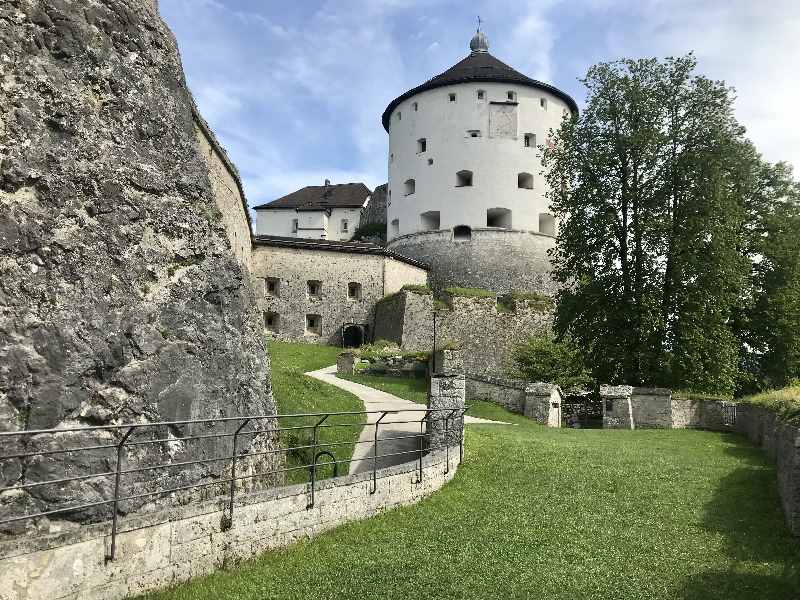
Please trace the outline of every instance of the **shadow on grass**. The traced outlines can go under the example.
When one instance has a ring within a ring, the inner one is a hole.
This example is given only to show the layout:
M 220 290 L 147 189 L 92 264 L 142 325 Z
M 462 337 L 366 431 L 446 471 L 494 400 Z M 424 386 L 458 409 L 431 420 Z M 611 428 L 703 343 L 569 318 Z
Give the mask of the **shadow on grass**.
M 742 462 L 742 466 L 731 472 L 721 480 L 711 499 L 705 506 L 701 527 L 724 536 L 724 551 L 731 559 L 731 570 L 702 572 L 688 578 L 683 586 L 683 597 L 687 599 L 761 599 L 800 600 L 800 542 L 792 537 L 786 525 L 778 493 L 775 470 L 761 450 L 752 446 L 742 437 L 731 435 L 724 452 Z

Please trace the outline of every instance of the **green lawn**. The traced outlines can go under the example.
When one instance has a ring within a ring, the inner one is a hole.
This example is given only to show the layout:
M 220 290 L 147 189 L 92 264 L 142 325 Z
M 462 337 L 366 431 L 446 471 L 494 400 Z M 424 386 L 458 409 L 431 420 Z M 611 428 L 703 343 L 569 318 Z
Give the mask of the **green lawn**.
M 162 593 L 146 596 L 154 600 L 269 599 L 431 599 L 454 598 L 623 599 L 791 599 L 800 597 L 800 547 L 785 527 L 777 495 L 775 473 L 761 452 L 734 435 L 687 430 L 596 430 L 548 429 L 487 403 L 476 403 L 474 414 L 514 422 L 515 426 L 471 425 L 467 427 L 465 460 L 454 480 L 419 505 L 389 511 L 370 520 L 348 524 L 317 538 Z
M 342 376 L 342 378 L 366 385 L 411 401 L 423 404 L 427 404 L 427 378 L 410 378 L 360 374 L 355 375 Z
M 268 347 L 271 362 L 273 388 L 279 415 L 315 412 L 331 412 L 364 411 L 364 406 L 360 399 L 354 395 L 304 375 L 305 372 L 335 364 L 340 348 L 328 346 L 270 341 Z M 346 428 L 320 428 L 319 443 L 344 443 L 345 445 L 326 449 L 331 451 L 338 460 L 349 460 L 365 419 L 361 416 L 329 418 L 327 423 L 352 423 L 357 426 Z M 291 432 L 281 432 L 281 443 L 284 447 L 310 445 L 311 429 L 304 429 Z M 310 464 L 313 460 L 309 449 L 288 453 L 286 467 L 291 468 Z M 308 469 L 296 469 L 286 473 L 286 483 L 300 483 L 308 480 Z M 281 427 L 294 427 L 316 423 L 317 418 L 281 419 Z M 331 476 L 334 471 L 329 467 L 322 467 L 317 471 L 320 478 Z M 348 463 L 339 465 L 340 474 L 348 472 Z M 330 460 L 326 457 L 320 461 Z

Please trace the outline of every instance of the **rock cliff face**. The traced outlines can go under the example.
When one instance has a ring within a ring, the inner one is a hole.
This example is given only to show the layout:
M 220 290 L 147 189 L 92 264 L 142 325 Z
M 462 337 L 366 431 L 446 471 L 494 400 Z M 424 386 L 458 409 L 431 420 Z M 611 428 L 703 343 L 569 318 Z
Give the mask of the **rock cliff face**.
M 198 153 L 190 101 L 174 38 L 155 12 L 153 0 L 0 0 L 0 430 L 25 430 L 275 413 L 262 330 L 246 270 L 235 259 L 215 205 L 206 165 Z M 114 469 L 115 450 L 100 449 L 87 454 L 55 455 L 29 460 L 0 461 L 0 487 Z M 176 438 L 172 442 L 135 448 L 126 454 L 126 468 L 204 458 L 230 451 L 231 439 L 178 440 L 188 434 L 207 434 L 222 428 L 175 426 L 136 434 L 140 437 Z M 108 476 L 57 486 L 34 487 L 0 493 L 0 517 L 108 499 L 112 482 Z M 225 476 L 225 462 L 171 471 L 132 473 L 123 479 L 124 493 L 133 494 Z M 34 435 L 24 444 L 0 440 L 0 454 L 89 444 L 114 445 L 121 433 Z M 111 508 L 101 506 L 57 515 L 55 519 L 81 521 L 107 518 Z M 126 511 L 154 502 L 156 496 L 125 503 Z

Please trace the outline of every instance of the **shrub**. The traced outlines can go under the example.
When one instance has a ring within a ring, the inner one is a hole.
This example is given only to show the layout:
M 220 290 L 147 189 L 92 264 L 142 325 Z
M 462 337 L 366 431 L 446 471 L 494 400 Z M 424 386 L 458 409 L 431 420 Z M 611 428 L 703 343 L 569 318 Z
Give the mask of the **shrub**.
M 517 345 L 512 352 L 512 359 L 517 372 L 513 374 L 530 381 L 538 381 L 558 384 L 562 389 L 567 390 L 587 387 L 591 382 L 591 378 L 580 353 L 571 343 L 556 341 L 548 336 L 536 336 L 530 338 L 527 342 Z
M 781 419 L 796 424 L 800 424 L 800 382 L 794 381 L 791 385 L 785 388 L 769 391 L 744 397 L 740 401 L 744 403 L 763 406 L 777 413 Z
M 452 297 L 464 297 L 487 298 L 492 298 L 497 297 L 495 293 L 484 289 L 472 288 L 451 287 L 444 289 L 444 293 Z
M 428 295 L 432 294 L 432 290 L 426 285 L 422 284 L 404 284 L 401 289 L 403 290 L 422 295 Z
M 362 225 L 357 228 L 350 241 L 360 241 L 364 240 L 385 243 L 386 239 L 386 223 L 369 223 L 371 224 Z

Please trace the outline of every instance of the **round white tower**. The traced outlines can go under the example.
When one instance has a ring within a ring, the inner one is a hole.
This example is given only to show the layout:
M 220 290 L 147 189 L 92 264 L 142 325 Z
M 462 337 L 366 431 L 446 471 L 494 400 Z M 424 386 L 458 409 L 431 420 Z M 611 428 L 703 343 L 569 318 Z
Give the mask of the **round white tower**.
M 393 100 L 383 113 L 383 125 L 389 133 L 389 193 L 387 207 L 389 248 L 431 264 L 431 284 L 437 288 L 452 286 L 482 287 L 500 292 L 515 291 L 552 292 L 546 250 L 552 246 L 557 224 L 549 213 L 539 147 L 546 143 L 548 129 L 558 127 L 563 117 L 578 114 L 574 99 L 552 86 L 529 78 L 490 55 L 486 36 L 479 30 L 470 42 L 471 54 L 448 70 Z

